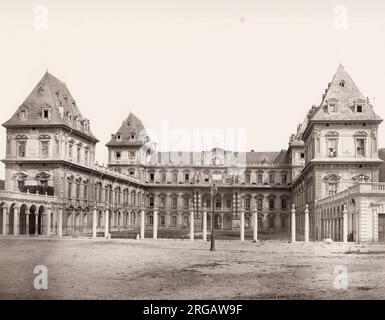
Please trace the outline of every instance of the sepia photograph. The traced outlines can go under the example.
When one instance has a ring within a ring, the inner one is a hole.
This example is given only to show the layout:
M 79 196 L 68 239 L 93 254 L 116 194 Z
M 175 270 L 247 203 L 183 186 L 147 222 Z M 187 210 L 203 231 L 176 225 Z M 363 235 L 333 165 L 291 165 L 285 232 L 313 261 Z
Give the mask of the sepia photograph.
M 385 291 L 385 69 L 385 2 L 381 0 L 358 1 L 200 0 L 66 0 L 0 0 L 1 73 L 0 158 L 0 300 L 110 300 L 141 301 L 137 317 L 226 316 L 245 316 L 248 304 L 258 300 L 385 300 Z

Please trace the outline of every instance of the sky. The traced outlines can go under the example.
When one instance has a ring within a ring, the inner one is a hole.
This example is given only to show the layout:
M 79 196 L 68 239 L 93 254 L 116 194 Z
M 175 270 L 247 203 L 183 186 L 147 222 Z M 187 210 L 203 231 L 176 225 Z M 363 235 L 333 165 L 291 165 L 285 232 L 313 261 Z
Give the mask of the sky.
M 160 150 L 177 149 L 189 150 L 197 147 L 190 140 L 178 137 L 193 137 L 193 132 L 216 129 L 228 132 L 242 142 L 242 149 L 261 151 L 279 151 L 287 148 L 289 136 L 296 131 L 297 124 L 303 121 L 309 108 L 320 103 L 322 94 L 341 62 L 365 96 L 369 97 L 378 115 L 385 119 L 385 4 L 383 0 L 373 1 L 311 1 L 181 0 L 37 1 L 0 0 L 0 71 L 1 123 L 7 122 L 41 78 L 46 70 L 67 84 L 83 115 L 90 119 L 92 131 L 100 141 L 96 151 L 96 161 L 107 164 L 107 150 L 105 145 L 131 111 L 141 119 Z M 5 157 L 5 128 L 0 128 L 0 159 Z M 384 129 L 379 130 L 379 145 L 385 147 Z M 0 178 L 4 178 L 4 166 L 0 165 Z M 166 130 L 173 139 L 164 139 Z

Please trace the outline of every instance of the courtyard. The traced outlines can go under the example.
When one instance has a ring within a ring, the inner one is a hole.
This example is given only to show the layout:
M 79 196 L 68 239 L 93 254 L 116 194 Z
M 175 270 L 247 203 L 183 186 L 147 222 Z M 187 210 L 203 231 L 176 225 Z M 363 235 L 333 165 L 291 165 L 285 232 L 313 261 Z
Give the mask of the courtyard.
M 13 238 L 8 236 L 0 238 L 0 299 L 7 299 L 383 299 L 385 295 L 385 248 L 383 244 L 374 245 L 313 242 L 263 241 L 256 243 L 249 241 L 216 241 L 216 252 L 209 252 L 210 243 L 197 240 L 193 242 L 186 240 L 155 240 L 70 238 L 22 237 Z M 48 290 L 36 290 L 33 286 L 35 275 L 32 271 L 36 265 L 45 265 L 48 270 Z M 338 285 L 336 270 L 347 270 L 347 288 Z

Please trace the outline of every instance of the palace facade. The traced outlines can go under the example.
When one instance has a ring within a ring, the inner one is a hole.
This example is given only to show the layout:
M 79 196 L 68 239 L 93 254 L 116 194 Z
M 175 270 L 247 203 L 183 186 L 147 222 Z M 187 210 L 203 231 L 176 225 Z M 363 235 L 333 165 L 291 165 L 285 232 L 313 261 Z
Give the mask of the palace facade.
M 142 239 L 151 231 L 151 237 L 176 234 L 193 238 L 206 238 L 212 224 L 218 232 L 238 235 L 242 241 L 251 229 L 255 239 L 257 234 L 292 233 L 292 239 L 317 240 L 328 238 L 344 241 L 383 241 L 385 237 L 385 183 L 380 183 L 380 168 L 383 162 L 378 156 L 383 153 L 378 147 L 378 130 L 382 119 L 378 117 L 368 99 L 363 96 L 343 67 L 339 66 L 319 105 L 312 107 L 289 141 L 288 149 L 275 152 L 237 152 L 220 148 L 199 152 L 161 152 L 157 150 L 140 119 L 130 113 L 108 143 L 108 163 L 106 167 L 95 164 L 95 147 L 98 140 L 92 133 L 90 121 L 83 116 L 65 84 L 47 72 L 12 117 L 2 125 L 7 129 L 5 167 L 5 190 L 0 192 L 0 222 L 1 234 L 26 235 L 101 235 L 108 236 L 115 231 L 128 232 L 137 230 Z

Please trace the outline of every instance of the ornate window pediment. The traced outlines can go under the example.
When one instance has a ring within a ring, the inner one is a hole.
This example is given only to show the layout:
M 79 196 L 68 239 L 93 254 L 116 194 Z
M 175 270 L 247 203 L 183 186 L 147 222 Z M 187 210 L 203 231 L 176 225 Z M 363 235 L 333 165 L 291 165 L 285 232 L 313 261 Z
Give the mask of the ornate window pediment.
M 368 136 L 368 133 L 365 131 L 358 131 L 354 134 L 354 137 L 360 136 L 358 137 L 364 137 Z
M 368 182 L 370 178 L 370 177 L 364 174 L 358 174 L 360 175 L 356 175 L 352 177 L 352 180 L 357 183 Z
M 323 179 L 328 182 L 331 183 L 335 183 L 337 182 L 342 178 L 336 174 L 333 173 L 333 174 L 326 175 Z
M 28 138 L 26 135 L 22 134 L 18 135 L 17 135 L 15 139 L 18 140 L 27 140 Z
M 49 173 L 42 171 L 43 172 L 38 172 L 40 173 L 36 174 L 36 179 L 40 180 L 44 180 L 48 179 L 51 175 Z
M 38 137 L 39 140 L 47 140 L 51 139 L 51 136 L 47 134 L 40 134 Z
M 28 176 L 28 174 L 24 172 L 21 171 L 13 175 L 13 178 L 17 180 L 23 180 L 27 178 Z
M 340 134 L 336 131 L 329 131 L 324 135 L 327 137 L 338 137 L 339 135 Z

